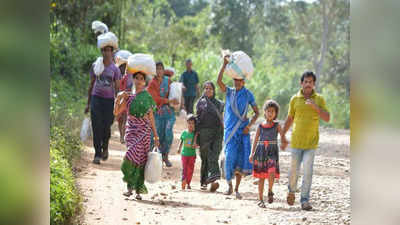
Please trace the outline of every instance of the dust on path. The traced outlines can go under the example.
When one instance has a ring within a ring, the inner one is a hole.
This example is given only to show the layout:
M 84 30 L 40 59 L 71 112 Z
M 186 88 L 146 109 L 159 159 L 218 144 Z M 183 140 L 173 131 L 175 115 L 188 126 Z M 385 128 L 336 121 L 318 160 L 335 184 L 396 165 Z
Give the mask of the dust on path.
M 200 158 L 197 156 L 192 185 L 192 190 L 180 191 L 180 185 L 181 169 L 180 156 L 176 154 L 180 134 L 186 127 L 185 120 L 178 117 L 174 129 L 174 141 L 172 146 L 170 159 L 174 167 L 169 168 L 164 167 L 162 181 L 155 184 L 146 184 L 150 194 L 143 195 L 143 201 L 136 201 L 133 196 L 127 198 L 121 194 L 126 190 L 126 186 L 123 182 L 120 166 L 127 147 L 119 143 L 119 133 L 115 122 L 110 143 L 110 155 L 108 160 L 97 165 L 91 163 L 94 153 L 91 143 L 86 143 L 81 159 L 76 166 L 78 186 L 83 197 L 83 212 L 79 222 L 86 225 L 159 224 L 189 225 L 194 224 L 328 224 L 350 224 L 350 168 L 349 149 L 350 143 L 349 130 L 321 129 L 320 147 L 315 158 L 313 182 L 311 194 L 311 201 L 315 210 L 308 212 L 302 211 L 299 204 L 299 193 L 296 194 L 296 202 L 294 206 L 288 206 L 286 202 L 287 188 L 287 173 L 290 161 L 290 156 L 288 152 L 280 152 L 281 179 L 274 186 L 275 202 L 267 205 L 267 209 L 262 209 L 257 206 L 257 186 L 253 184 L 255 179 L 249 176 L 244 178 L 240 187 L 243 199 L 238 201 L 233 196 L 226 196 L 221 193 L 226 190 L 227 186 L 223 179 L 220 183 L 220 187 L 216 193 L 201 191 L 199 182 L 200 172 Z

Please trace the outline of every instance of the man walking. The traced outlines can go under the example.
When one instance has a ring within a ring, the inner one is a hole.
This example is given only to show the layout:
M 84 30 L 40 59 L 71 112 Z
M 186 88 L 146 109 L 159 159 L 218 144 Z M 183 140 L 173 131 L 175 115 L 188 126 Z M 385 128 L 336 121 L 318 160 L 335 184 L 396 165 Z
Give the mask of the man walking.
M 294 124 L 291 139 L 291 165 L 289 173 L 289 180 L 287 201 L 289 205 L 293 205 L 295 201 L 295 193 L 297 186 L 297 181 L 301 163 L 303 163 L 304 174 L 302 183 L 300 203 L 303 210 L 311 210 L 312 206 L 309 202 L 313 171 L 313 167 L 315 151 L 318 146 L 319 136 L 319 120 L 320 118 L 327 122 L 330 120 L 330 115 L 326 107 L 325 99 L 319 94 L 315 92 L 314 88 L 316 80 L 315 73 L 308 71 L 301 76 L 301 88 L 298 93 L 293 96 L 290 101 L 288 116 L 285 122 L 283 133 L 284 136 L 292 124 Z
M 192 69 L 192 63 L 191 59 L 187 59 L 186 62 L 186 71 L 182 74 L 180 78 L 180 82 L 182 82 L 184 86 L 184 99 L 185 109 L 188 115 L 189 114 L 193 114 L 193 107 L 196 96 L 196 95 L 199 91 L 198 89 L 198 85 L 199 81 L 197 73 L 193 70 Z

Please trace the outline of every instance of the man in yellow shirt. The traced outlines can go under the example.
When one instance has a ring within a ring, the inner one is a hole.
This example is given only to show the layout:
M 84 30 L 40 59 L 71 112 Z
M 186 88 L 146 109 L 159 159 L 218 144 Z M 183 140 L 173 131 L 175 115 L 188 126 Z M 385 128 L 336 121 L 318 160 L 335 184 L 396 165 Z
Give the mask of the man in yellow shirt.
M 308 71 L 301 76 L 301 90 L 290 99 L 289 112 L 284 126 L 283 133 L 284 136 L 293 123 L 293 127 L 291 139 L 291 165 L 289 173 L 289 186 L 288 184 L 289 193 L 287 197 L 287 201 L 289 205 L 293 205 L 295 200 L 295 194 L 298 176 L 301 164 L 303 162 L 304 173 L 301 191 L 301 197 L 300 202 L 303 210 L 311 210 L 312 206 L 309 202 L 310 191 L 312 180 L 315 151 L 318 146 L 319 136 L 319 120 L 320 118 L 327 122 L 330 120 L 330 115 L 326 107 L 325 101 L 323 97 L 317 93 L 316 93 L 314 89 L 316 78 L 315 73 Z

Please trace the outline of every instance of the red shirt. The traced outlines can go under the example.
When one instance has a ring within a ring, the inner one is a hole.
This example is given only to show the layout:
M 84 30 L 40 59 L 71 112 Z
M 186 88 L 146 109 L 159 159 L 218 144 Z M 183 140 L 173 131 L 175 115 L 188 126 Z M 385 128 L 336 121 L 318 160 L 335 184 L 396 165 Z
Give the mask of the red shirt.
M 147 90 L 152 96 L 157 105 L 157 107 L 160 107 L 165 104 L 168 104 L 168 98 L 170 87 L 171 81 L 172 80 L 168 79 L 168 91 L 166 96 L 165 97 L 161 97 L 160 94 L 160 87 L 161 83 L 154 77 L 150 82 L 148 86 Z

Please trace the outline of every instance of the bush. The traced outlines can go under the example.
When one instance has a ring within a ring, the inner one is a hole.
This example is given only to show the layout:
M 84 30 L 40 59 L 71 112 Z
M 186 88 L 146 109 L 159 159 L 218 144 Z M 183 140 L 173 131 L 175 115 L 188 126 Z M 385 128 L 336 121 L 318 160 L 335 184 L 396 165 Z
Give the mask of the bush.
M 70 224 L 75 216 L 79 213 L 80 208 L 80 197 L 76 187 L 75 186 L 75 179 L 72 172 L 72 162 L 79 154 L 82 146 L 78 138 L 66 133 L 61 129 L 56 127 L 51 127 L 50 150 L 50 221 L 52 225 L 66 224 Z
M 326 101 L 326 105 L 330 113 L 331 118 L 329 124 L 335 128 L 339 128 L 350 129 L 350 102 L 349 97 L 346 96 L 345 93 L 339 91 L 332 85 L 327 85 L 322 89 L 322 94 Z M 329 125 L 325 122 L 322 122 L 321 125 Z

